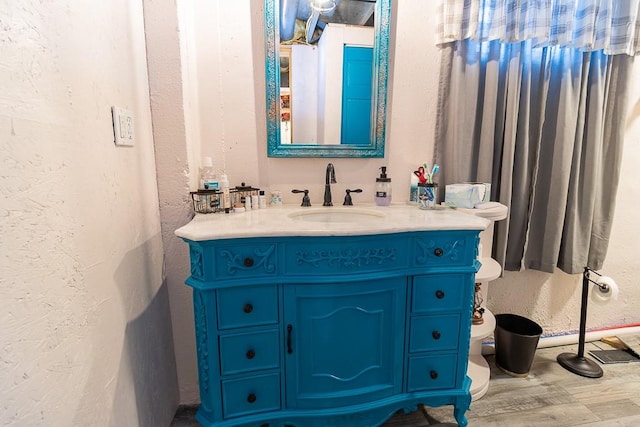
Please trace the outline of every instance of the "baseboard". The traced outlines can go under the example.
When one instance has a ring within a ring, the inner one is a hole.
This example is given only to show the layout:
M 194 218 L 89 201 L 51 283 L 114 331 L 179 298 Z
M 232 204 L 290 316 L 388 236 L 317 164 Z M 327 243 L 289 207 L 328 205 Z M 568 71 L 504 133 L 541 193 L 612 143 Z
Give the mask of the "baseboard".
M 189 405 L 180 404 L 177 409 L 173 420 L 184 419 L 194 419 L 197 411 L 199 407 L 199 404 L 187 404 Z
M 567 345 L 577 344 L 579 340 L 579 334 L 575 333 L 569 333 L 567 334 L 563 334 L 543 336 L 539 340 L 537 348 L 546 348 Z M 585 334 L 585 342 L 590 342 L 597 341 L 604 337 L 636 333 L 640 333 L 640 327 L 636 326 L 632 326 L 630 327 L 624 327 L 605 329 L 590 331 Z M 495 354 L 495 343 L 491 342 L 483 343 L 482 350 L 482 355 L 491 355 Z

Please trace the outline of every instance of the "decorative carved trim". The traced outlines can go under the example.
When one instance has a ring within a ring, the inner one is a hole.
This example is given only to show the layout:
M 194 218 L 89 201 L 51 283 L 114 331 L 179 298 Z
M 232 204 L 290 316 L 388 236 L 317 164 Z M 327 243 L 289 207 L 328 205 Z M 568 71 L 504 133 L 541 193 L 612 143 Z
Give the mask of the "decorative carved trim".
M 200 279 L 204 278 L 203 256 L 201 248 L 193 246 L 191 246 L 190 249 L 191 271 L 191 275 L 196 278 Z
M 280 80 L 280 65 L 278 62 L 278 54 L 277 49 L 280 43 L 276 42 L 280 38 L 279 29 L 275 24 L 278 12 L 277 7 L 277 1 L 273 0 L 265 0 L 264 4 L 265 26 L 265 47 L 266 51 L 265 66 L 266 100 L 268 147 L 277 146 L 279 139 L 279 133 L 278 124 L 280 119 L 278 113 L 279 99 L 278 99 Z
M 394 261 L 396 258 L 396 248 L 382 248 L 374 249 L 355 249 L 327 250 L 320 250 L 308 251 L 300 250 L 296 252 L 296 262 L 300 265 L 306 263 L 310 264 L 314 267 L 318 267 L 322 264 L 332 267 L 345 268 L 357 268 L 372 265 L 381 265 L 388 261 Z
M 199 375 L 201 391 L 201 398 L 202 402 L 208 402 L 210 377 L 209 376 L 209 356 L 206 306 L 202 292 L 194 290 L 194 312 L 196 336 L 196 340 Z
M 418 264 L 423 264 L 427 262 L 431 259 L 448 259 L 455 262 L 461 260 L 464 252 L 465 240 L 461 239 L 453 241 L 451 240 L 444 242 L 439 242 L 433 239 L 427 240 L 416 240 L 420 253 L 417 257 L 416 260 Z M 442 249 L 443 253 L 438 257 L 434 252 L 437 248 Z
M 272 245 L 264 249 L 258 248 L 254 249 L 253 253 L 254 257 L 252 265 L 248 266 L 244 263 L 246 256 L 241 254 L 235 254 L 228 250 L 220 250 L 220 256 L 227 259 L 227 270 L 228 274 L 232 275 L 239 271 L 245 271 L 254 270 L 261 267 L 263 268 L 265 273 L 273 274 L 276 270 L 276 266 L 274 261 L 269 258 L 275 253 L 275 245 Z

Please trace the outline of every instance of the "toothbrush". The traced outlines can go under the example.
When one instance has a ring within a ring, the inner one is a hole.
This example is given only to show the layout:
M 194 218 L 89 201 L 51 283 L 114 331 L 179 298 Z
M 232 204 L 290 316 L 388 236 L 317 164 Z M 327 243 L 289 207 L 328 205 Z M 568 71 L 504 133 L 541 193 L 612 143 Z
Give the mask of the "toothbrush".
M 432 169 L 430 174 L 429 175 L 429 182 L 432 183 L 433 183 L 433 176 L 438 173 L 439 169 L 439 165 L 438 164 L 434 164 L 433 169 Z
M 424 182 L 428 183 L 430 182 L 430 178 L 429 173 L 430 169 L 428 163 L 423 163 L 422 168 L 424 172 L 423 173 L 425 180 Z

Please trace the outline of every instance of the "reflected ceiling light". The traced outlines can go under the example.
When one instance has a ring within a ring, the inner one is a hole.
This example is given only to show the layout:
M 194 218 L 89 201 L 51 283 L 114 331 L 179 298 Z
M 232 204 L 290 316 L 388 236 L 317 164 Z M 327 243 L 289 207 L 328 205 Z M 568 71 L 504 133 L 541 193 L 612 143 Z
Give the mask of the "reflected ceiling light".
M 309 3 L 312 10 L 321 14 L 331 13 L 335 10 L 337 6 L 337 2 L 334 0 L 309 0 Z

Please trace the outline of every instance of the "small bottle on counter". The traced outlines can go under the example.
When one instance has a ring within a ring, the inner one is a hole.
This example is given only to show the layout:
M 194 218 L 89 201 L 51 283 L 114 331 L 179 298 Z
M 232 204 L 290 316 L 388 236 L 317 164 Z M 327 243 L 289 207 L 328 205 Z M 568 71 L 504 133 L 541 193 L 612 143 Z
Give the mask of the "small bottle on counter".
M 259 204 L 259 200 L 258 191 L 253 191 L 251 195 L 252 210 L 253 209 L 258 209 L 260 208 Z
M 232 208 L 229 187 L 229 183 L 228 178 L 226 174 L 221 174 L 220 184 L 223 194 L 223 198 L 222 200 L 225 213 L 230 213 Z
M 259 193 L 259 208 L 262 209 L 263 209 L 267 208 L 267 201 L 266 197 L 265 192 L 264 190 L 260 190 Z
M 412 204 L 417 205 L 418 201 L 418 186 L 419 180 L 416 174 L 415 173 L 411 173 L 410 182 L 410 193 L 409 202 Z
M 387 177 L 386 171 L 387 167 L 382 165 L 380 177 L 376 178 L 375 197 L 375 201 L 376 205 L 381 206 L 388 206 L 391 202 L 392 195 L 391 178 Z

